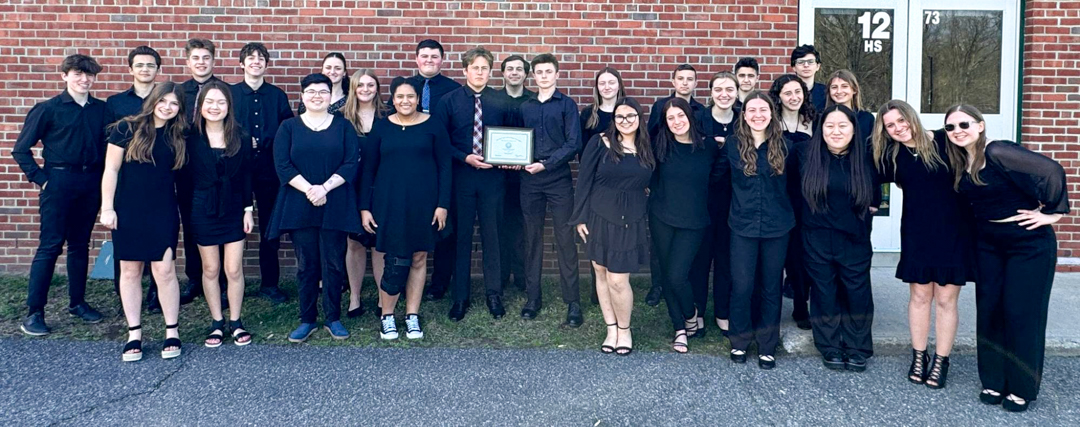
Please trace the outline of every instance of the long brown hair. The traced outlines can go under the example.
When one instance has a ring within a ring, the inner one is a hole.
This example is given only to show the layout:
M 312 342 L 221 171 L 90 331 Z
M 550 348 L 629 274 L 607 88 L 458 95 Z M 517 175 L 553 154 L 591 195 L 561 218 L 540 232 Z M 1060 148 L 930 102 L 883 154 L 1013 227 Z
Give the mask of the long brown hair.
M 751 100 L 759 99 L 766 103 L 770 109 L 770 121 L 765 130 L 765 141 L 768 145 L 767 152 L 767 158 L 774 175 L 783 175 L 787 156 L 787 149 L 779 122 L 778 112 L 769 95 L 760 90 L 753 90 L 746 97 L 743 104 L 744 111 Z M 747 115 L 744 113 L 735 128 L 734 133 L 738 141 L 738 147 L 740 158 L 743 163 L 743 173 L 747 176 L 753 176 L 757 174 L 757 153 L 752 132 L 747 121 Z
M 891 111 L 897 111 L 909 127 L 909 131 L 915 144 L 916 157 L 928 171 L 935 171 L 940 166 L 945 166 L 945 162 L 939 154 L 935 141 L 927 133 L 914 109 L 904 101 L 896 99 L 887 102 L 879 108 L 872 132 L 873 152 L 875 166 L 880 172 L 885 166 L 886 157 L 892 165 L 894 176 L 896 172 L 897 158 L 901 143 L 893 139 L 885 128 L 884 116 Z
M 644 116 L 642 107 L 635 99 L 627 97 L 617 101 L 615 105 L 615 110 L 622 106 L 626 106 L 631 107 L 638 116 L 638 127 L 635 132 L 634 145 L 640 164 L 644 167 L 651 170 L 655 168 L 656 161 L 649 138 L 647 127 L 640 122 Z M 614 163 L 618 163 L 624 155 L 623 150 L 625 146 L 621 137 L 621 133 L 617 128 L 615 119 L 613 118 L 609 126 L 602 135 L 608 140 L 610 145 L 607 150 L 607 157 Z
M 664 103 L 663 108 L 658 112 L 653 114 L 661 114 L 660 118 L 661 122 L 661 129 L 654 139 L 655 150 L 654 154 L 658 162 L 666 162 L 675 144 L 679 144 L 674 134 L 671 130 L 666 121 L 666 117 L 670 109 L 676 108 L 682 111 L 687 119 L 689 127 L 688 136 L 691 141 L 691 152 L 695 151 L 699 149 L 705 149 L 704 139 L 700 131 L 696 122 L 696 118 L 689 103 L 681 98 L 675 97 Z M 612 123 L 614 126 L 614 118 Z
M 856 112 L 862 111 L 862 92 L 856 76 L 851 71 L 844 69 L 840 69 L 831 74 L 826 81 L 827 101 L 826 108 L 834 104 L 831 94 L 827 94 L 830 90 L 832 82 L 836 79 L 840 79 L 848 83 L 854 92 L 851 101 L 851 109 Z M 808 91 L 806 96 L 809 96 Z
M 386 116 L 389 110 L 385 103 L 381 101 L 381 85 L 373 69 L 363 68 L 357 70 L 350 79 L 346 103 L 342 110 L 343 116 L 352 124 L 359 136 L 365 136 L 367 132 L 363 128 L 363 122 L 360 113 L 360 101 L 356 93 L 360 83 L 360 77 L 367 76 L 374 80 L 376 85 L 375 92 L 375 98 L 371 101 L 375 109 L 374 121 L 380 119 Z
M 225 148 L 224 156 L 229 157 L 236 155 L 240 151 L 241 145 L 240 137 L 241 133 L 240 128 L 234 116 L 233 112 L 235 111 L 230 89 L 228 85 L 222 81 L 218 80 L 213 80 L 203 85 L 198 95 L 194 115 L 195 118 L 194 123 L 195 130 L 201 135 L 206 136 L 206 120 L 201 113 L 201 109 L 208 92 L 215 89 L 221 92 L 225 97 L 227 104 L 227 114 L 223 121 Z
M 184 92 L 181 86 L 172 82 L 163 82 L 156 85 L 144 101 L 139 113 L 122 119 L 112 126 L 115 126 L 124 121 L 132 135 L 132 139 L 125 151 L 124 162 L 155 163 L 152 154 L 154 144 L 156 144 L 156 131 L 154 119 L 154 111 L 158 103 L 168 94 L 173 94 L 176 98 L 179 106 L 177 115 L 165 124 L 166 134 L 168 141 L 162 141 L 169 144 L 174 154 L 173 170 L 179 170 L 187 161 L 186 144 L 184 136 L 187 129 L 186 109 L 184 101 Z
M 604 67 L 597 72 L 594 78 L 593 93 L 593 98 L 594 102 L 591 106 L 591 113 L 585 125 L 585 129 L 595 129 L 599 124 L 599 119 L 598 112 L 603 101 L 598 88 L 598 82 L 601 75 L 606 73 L 611 74 L 616 78 L 619 86 L 616 96 L 616 102 L 617 104 L 626 97 L 624 84 L 620 73 L 612 67 Z
M 969 171 L 968 162 L 968 151 L 950 142 L 947 146 L 947 152 L 949 156 L 949 162 L 954 171 L 954 190 L 959 190 L 959 184 L 965 171 Z M 974 144 L 974 155 L 969 174 L 973 183 L 980 186 L 987 185 L 980 177 L 979 173 L 986 163 L 985 150 L 988 141 L 985 135 L 985 127 Z M 949 108 L 945 114 L 945 121 L 954 113 L 960 112 L 968 115 L 978 122 L 985 123 L 983 116 L 976 107 L 966 104 L 958 104 Z

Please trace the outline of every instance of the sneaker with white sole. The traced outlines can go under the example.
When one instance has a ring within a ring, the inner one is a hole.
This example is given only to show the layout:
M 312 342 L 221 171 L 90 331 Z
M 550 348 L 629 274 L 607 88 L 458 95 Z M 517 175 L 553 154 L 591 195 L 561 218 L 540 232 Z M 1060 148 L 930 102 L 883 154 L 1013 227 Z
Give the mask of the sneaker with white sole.
M 380 338 L 384 340 L 393 340 L 398 338 L 399 336 L 396 326 L 396 321 L 393 314 L 390 314 L 381 316 L 381 325 Z
M 406 316 L 406 330 L 407 328 L 406 337 L 409 339 L 419 339 L 423 338 L 423 332 L 421 328 L 419 318 L 417 314 L 410 314 Z

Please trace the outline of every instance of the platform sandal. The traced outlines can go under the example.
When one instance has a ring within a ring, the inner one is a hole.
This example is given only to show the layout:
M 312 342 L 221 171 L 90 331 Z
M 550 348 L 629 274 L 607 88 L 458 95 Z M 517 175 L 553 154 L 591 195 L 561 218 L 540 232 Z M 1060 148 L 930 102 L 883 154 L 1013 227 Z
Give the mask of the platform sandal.
M 182 352 L 182 341 L 178 338 L 166 338 L 163 344 L 163 348 L 160 356 L 164 359 L 171 359 L 180 356 Z M 171 329 L 178 329 L 178 324 L 174 324 L 170 325 L 166 325 L 166 330 Z M 170 348 L 176 348 L 173 350 L 167 350 Z
M 234 340 L 234 344 L 238 346 L 244 346 L 250 344 L 252 340 L 252 334 L 246 331 L 240 319 L 234 321 L 230 321 L 230 329 L 233 330 L 231 334 Z
M 208 334 L 204 342 L 205 346 L 209 348 L 215 348 L 220 347 L 223 342 L 224 336 L 225 322 L 224 318 L 219 320 L 214 320 L 211 325 L 208 331 Z
M 142 360 L 142 339 L 137 340 L 131 340 L 126 343 L 123 349 L 122 358 L 123 362 L 132 362 Z M 129 332 L 141 330 L 141 324 L 127 328 Z M 128 353 L 133 350 L 137 350 L 134 352 Z

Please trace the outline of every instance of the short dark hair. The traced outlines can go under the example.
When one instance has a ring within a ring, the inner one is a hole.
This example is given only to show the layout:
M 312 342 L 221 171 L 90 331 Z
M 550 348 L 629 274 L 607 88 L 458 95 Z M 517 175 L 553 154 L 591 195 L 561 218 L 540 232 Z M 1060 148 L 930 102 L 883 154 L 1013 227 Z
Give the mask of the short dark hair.
M 156 65 L 160 68 L 161 62 L 161 57 L 159 53 L 154 49 L 145 45 L 134 48 L 127 56 L 129 68 L 133 67 L 134 57 L 140 55 L 148 55 L 154 57 Z
M 685 63 L 676 67 L 672 74 L 672 78 L 674 79 L 677 73 L 681 71 L 692 71 L 696 74 L 696 69 L 691 65 L 687 63 Z
M 185 56 L 189 56 L 193 50 L 198 49 L 205 49 L 209 51 L 212 57 L 216 57 L 216 49 L 214 44 L 210 40 L 201 38 L 193 38 L 188 40 L 184 48 Z
M 444 49 L 442 45 L 438 41 L 431 39 L 425 39 L 417 44 L 415 51 L 417 55 L 421 49 L 429 48 L 438 50 L 441 56 L 445 56 Z
M 91 75 L 96 75 L 102 71 L 102 66 L 94 59 L 88 55 L 78 54 L 72 54 L 65 58 L 61 65 L 61 73 L 66 74 L 71 70 L 76 70 Z
M 254 54 L 262 55 L 268 66 L 270 62 L 270 55 L 265 45 L 259 42 L 250 42 L 243 46 L 239 52 L 239 60 L 242 65 L 245 58 Z
M 494 66 L 494 55 L 488 50 L 480 45 L 467 51 L 462 57 L 463 68 L 467 68 L 478 58 L 483 58 L 487 60 L 489 67 Z
M 537 65 L 544 64 L 553 64 L 556 71 L 559 71 L 559 66 L 557 58 L 553 54 L 549 53 L 543 53 L 536 56 L 531 62 L 531 68 L 535 69 Z
M 421 91 L 413 80 L 398 76 L 392 80 L 390 87 L 390 95 L 392 99 L 398 88 L 405 85 L 412 87 L 417 94 L 421 94 Z
M 758 61 L 754 58 L 748 57 L 744 57 L 739 59 L 733 68 L 733 72 L 737 73 L 740 68 L 752 68 L 755 72 L 755 74 L 760 74 L 760 69 Z
M 525 74 L 528 75 L 531 70 L 530 62 L 526 61 L 524 57 L 520 55 L 515 54 L 508 57 L 503 60 L 501 64 L 501 71 L 505 72 L 507 62 L 519 61 L 523 62 Z
M 320 73 L 313 73 L 306 76 L 302 79 L 300 83 L 300 87 L 301 91 L 305 90 L 309 86 L 316 84 L 325 84 L 329 87 L 334 86 L 330 78 Z
M 817 63 L 821 63 L 821 59 L 819 53 L 813 45 L 808 44 L 804 44 L 795 48 L 792 52 L 790 60 L 790 64 L 793 68 L 795 66 L 797 60 L 811 54 L 814 55 L 815 59 Z

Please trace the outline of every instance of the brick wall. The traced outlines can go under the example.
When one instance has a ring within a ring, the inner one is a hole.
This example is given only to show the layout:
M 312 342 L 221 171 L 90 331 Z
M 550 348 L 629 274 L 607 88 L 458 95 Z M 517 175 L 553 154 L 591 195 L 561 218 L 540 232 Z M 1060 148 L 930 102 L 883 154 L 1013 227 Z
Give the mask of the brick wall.
M 462 82 L 458 54 L 479 43 L 496 53 L 498 61 L 511 54 L 558 53 L 564 73 L 560 86 L 581 104 L 589 103 L 593 71 L 609 64 L 623 72 L 628 94 L 646 103 L 669 93 L 670 68 L 685 61 L 697 66 L 702 80 L 716 71 L 727 70 L 741 56 L 756 56 L 762 64 L 762 82 L 788 70 L 787 57 L 797 38 L 798 0 L 727 0 L 459 1 L 199 0 L 144 1 L 130 0 L 12 0 L 0 4 L 0 104 L 0 273 L 26 273 L 37 242 L 37 192 L 10 158 L 10 151 L 29 107 L 64 90 L 57 66 L 65 55 L 78 52 L 95 56 L 105 67 L 93 90 L 100 99 L 129 87 L 125 54 L 136 45 L 149 44 L 164 55 L 160 79 L 186 80 L 182 48 L 187 37 L 211 38 L 218 46 L 217 76 L 231 83 L 243 78 L 236 59 L 239 48 L 249 41 L 263 41 L 272 51 L 273 61 L 267 80 L 295 95 L 299 76 L 316 71 L 325 52 L 340 51 L 349 59 L 349 68 L 374 67 L 385 85 L 393 76 L 414 74 L 413 48 L 420 39 L 437 37 L 447 49 L 447 74 Z M 1077 145 L 1080 72 L 1076 71 L 1078 2 L 1028 2 L 1027 17 L 1032 23 L 1025 38 L 1024 137 L 1063 162 L 1075 178 Z M 1080 229 L 1067 217 L 1060 226 L 1063 256 L 1080 247 Z M 257 254 L 253 236 L 245 261 L 249 275 L 257 275 Z M 93 255 L 109 234 L 100 226 L 93 235 Z M 545 272 L 554 272 L 554 257 L 547 257 Z M 293 266 L 291 250 L 286 252 L 284 266 Z M 703 84 L 699 84 L 698 97 L 707 96 Z M 503 85 L 497 76 L 491 84 Z

